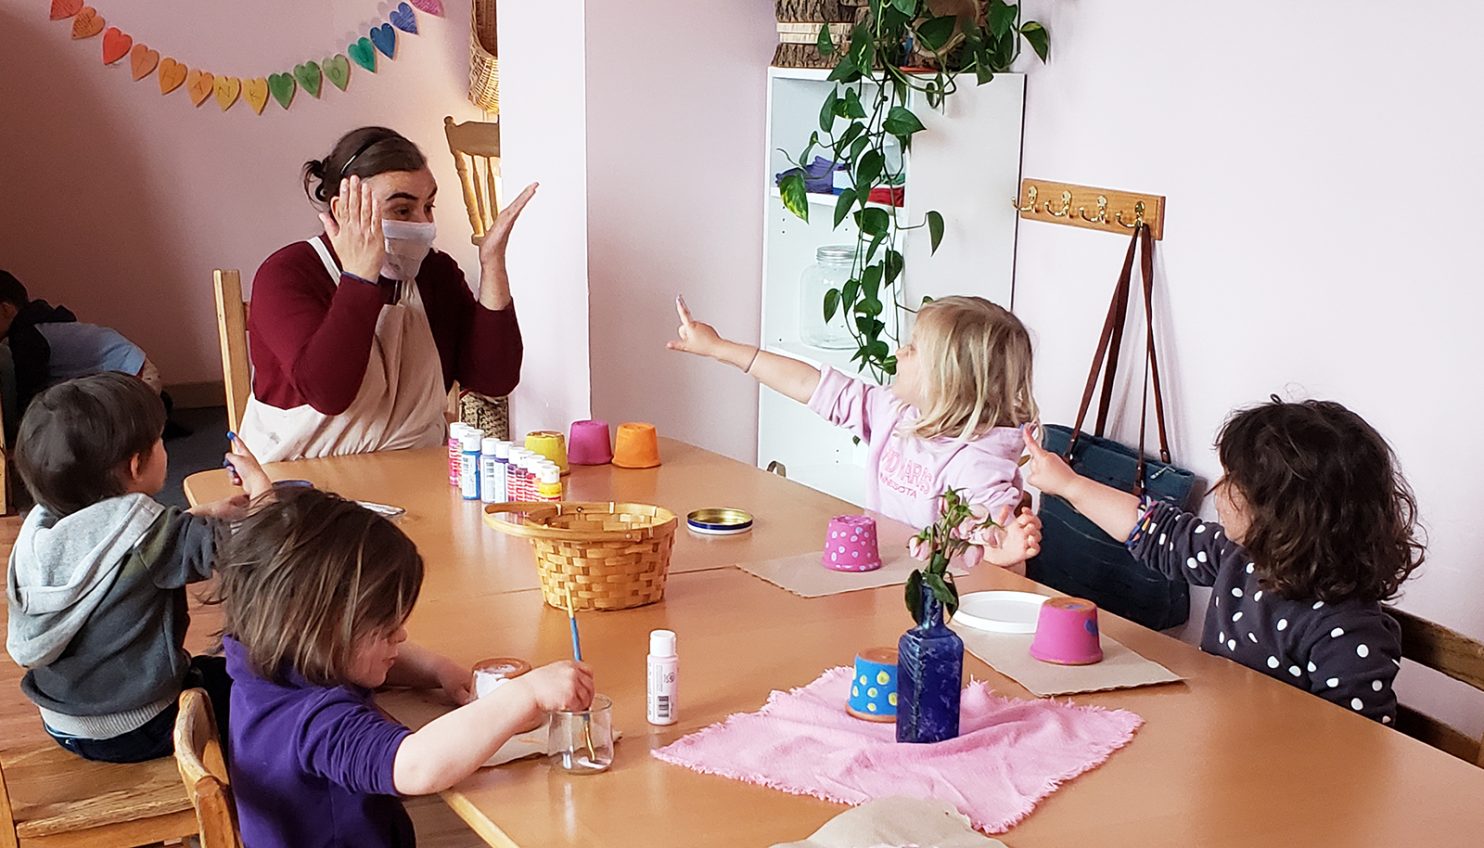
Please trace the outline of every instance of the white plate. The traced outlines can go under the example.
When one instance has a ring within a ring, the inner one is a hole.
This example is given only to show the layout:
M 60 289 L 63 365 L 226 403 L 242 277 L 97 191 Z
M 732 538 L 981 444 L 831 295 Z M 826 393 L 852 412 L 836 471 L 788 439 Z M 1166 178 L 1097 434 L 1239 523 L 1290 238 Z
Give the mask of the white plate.
M 405 509 L 399 507 L 366 501 L 356 501 L 360 506 L 390 519 L 395 519 L 405 514 Z
M 1021 634 L 1033 634 L 1036 629 L 1040 607 L 1049 598 L 1038 594 L 1014 591 L 984 591 L 961 596 L 959 609 L 952 618 L 953 622 L 987 632 Z

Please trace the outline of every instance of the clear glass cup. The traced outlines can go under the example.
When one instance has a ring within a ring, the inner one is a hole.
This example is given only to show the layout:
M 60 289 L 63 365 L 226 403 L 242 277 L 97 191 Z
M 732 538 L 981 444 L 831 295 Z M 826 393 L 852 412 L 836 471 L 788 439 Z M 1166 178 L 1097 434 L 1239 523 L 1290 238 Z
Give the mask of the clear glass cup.
M 548 727 L 548 753 L 552 765 L 570 774 L 590 774 L 606 771 L 614 760 L 612 717 L 612 701 L 607 695 L 596 694 L 588 710 L 552 712 Z

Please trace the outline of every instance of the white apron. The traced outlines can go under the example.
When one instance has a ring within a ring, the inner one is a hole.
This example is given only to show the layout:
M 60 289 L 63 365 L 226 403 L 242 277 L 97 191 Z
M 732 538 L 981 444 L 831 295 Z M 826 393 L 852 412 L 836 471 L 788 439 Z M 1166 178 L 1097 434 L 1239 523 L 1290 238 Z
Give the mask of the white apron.
M 445 441 L 447 397 L 438 353 L 417 283 L 408 280 L 399 303 L 383 307 L 378 318 L 365 375 L 350 407 L 340 415 L 328 416 L 306 404 L 283 410 L 250 397 L 239 430 L 246 444 L 262 462 L 437 446 Z M 342 274 L 320 236 L 309 241 L 338 287 Z

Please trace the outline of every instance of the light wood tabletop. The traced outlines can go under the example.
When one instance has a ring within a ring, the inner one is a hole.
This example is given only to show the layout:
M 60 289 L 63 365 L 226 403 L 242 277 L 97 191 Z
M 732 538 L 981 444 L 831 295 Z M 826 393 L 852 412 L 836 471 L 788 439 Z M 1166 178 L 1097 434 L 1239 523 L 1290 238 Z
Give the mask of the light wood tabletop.
M 605 478 L 616 499 L 659 503 L 678 511 L 715 500 L 709 493 L 765 498 L 744 505 L 760 518 L 749 545 L 714 549 L 697 540 L 678 548 L 664 603 L 626 611 L 581 615 L 585 659 L 595 667 L 600 691 L 612 696 L 620 739 L 610 773 L 569 777 L 539 760 L 482 770 L 443 797 L 488 843 L 499 846 L 760 846 L 804 838 L 844 807 L 663 764 L 648 752 L 731 714 L 760 708 L 771 690 L 802 686 L 832 666 L 847 665 L 860 648 L 891 644 L 910 623 L 898 586 L 805 600 L 725 564 L 730 552 L 757 550 L 772 556 L 814 549 L 827 517 L 846 508 L 842 502 L 673 441 L 665 446 L 669 463 L 641 480 L 617 469 L 574 478 L 579 497 L 597 497 Z M 1115 846 L 1475 846 L 1484 838 L 1484 771 L 1266 676 L 1107 614 L 1103 632 L 1186 678 L 1183 683 L 1071 697 L 1071 702 L 1132 710 L 1147 721 L 1130 744 L 1101 766 L 1061 787 L 1002 838 L 1014 848 L 1078 845 Z M 566 614 L 543 605 L 538 592 L 491 590 L 520 582 L 495 563 L 454 564 L 437 580 L 430 560 L 429 583 L 408 625 L 412 638 L 468 664 L 491 655 L 521 656 L 537 664 L 571 657 Z M 413 474 L 447 488 L 446 478 L 423 475 L 410 453 L 281 464 L 274 477 L 303 476 L 352 496 L 388 502 L 388 485 L 405 493 L 403 505 L 419 507 L 425 536 L 440 498 L 453 510 L 464 507 L 442 491 L 418 496 Z M 647 632 L 663 626 L 679 633 L 679 725 L 659 729 L 643 720 Z M 505 556 L 514 551 L 489 530 L 444 519 L 455 539 L 441 544 L 466 556 Z M 422 693 L 390 692 L 379 697 L 384 709 L 417 727 L 446 709 Z M 964 591 L 993 588 L 1046 591 L 1009 572 L 983 567 L 959 582 Z M 1027 691 L 969 655 L 965 671 L 1009 698 L 1029 698 Z M 226 492 L 191 478 L 193 496 Z M 418 461 L 444 471 L 427 451 Z M 500 569 L 501 581 L 490 581 L 484 569 Z
M 662 467 L 635 471 L 611 466 L 574 467 L 568 478 L 568 500 L 617 501 L 660 505 L 676 513 L 679 521 L 671 564 L 671 572 L 705 570 L 742 562 L 756 562 L 818 550 L 830 516 L 860 512 L 859 508 L 748 465 L 675 440 L 661 440 Z M 481 504 L 464 501 L 447 480 L 447 453 L 438 448 L 272 463 L 264 466 L 273 480 L 303 479 L 347 497 L 401 507 L 407 511 L 397 523 L 417 545 L 426 562 L 425 597 L 459 594 L 481 595 L 537 588 L 539 583 L 530 542 L 490 530 L 483 524 Z M 755 515 L 752 533 L 731 537 L 703 537 L 685 530 L 685 515 L 696 509 L 727 506 L 741 508 Z M 222 498 L 238 492 L 224 469 L 192 474 L 183 485 L 193 505 Z M 884 536 L 882 544 L 904 542 L 910 532 Z

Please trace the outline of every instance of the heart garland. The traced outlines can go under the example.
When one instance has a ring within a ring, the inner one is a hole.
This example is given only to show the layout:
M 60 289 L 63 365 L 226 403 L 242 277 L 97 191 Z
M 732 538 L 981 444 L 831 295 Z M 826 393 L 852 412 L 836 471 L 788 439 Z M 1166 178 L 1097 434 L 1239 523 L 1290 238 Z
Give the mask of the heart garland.
M 287 111 L 300 88 L 318 100 L 325 79 L 342 92 L 348 89 L 353 65 L 375 74 L 379 52 L 388 60 L 395 59 L 399 32 L 415 36 L 419 31 L 415 10 L 440 17 L 444 14 L 442 0 L 407 0 L 390 11 L 384 21 L 368 29 L 365 35 L 349 43 L 344 51 L 320 60 L 307 60 L 284 71 L 257 77 L 227 77 L 190 67 L 147 46 L 115 26 L 109 26 L 101 14 L 84 0 L 49 0 L 49 18 L 54 21 L 70 21 L 72 40 L 87 40 L 102 33 L 102 62 L 107 66 L 121 64 L 127 56 L 130 76 L 137 82 L 156 75 L 161 95 L 167 95 L 184 86 L 193 105 L 198 107 L 213 96 L 223 113 L 242 101 L 254 113 L 261 115 L 270 97 Z

